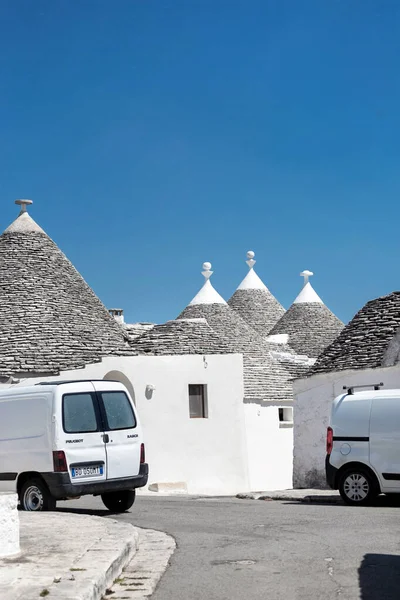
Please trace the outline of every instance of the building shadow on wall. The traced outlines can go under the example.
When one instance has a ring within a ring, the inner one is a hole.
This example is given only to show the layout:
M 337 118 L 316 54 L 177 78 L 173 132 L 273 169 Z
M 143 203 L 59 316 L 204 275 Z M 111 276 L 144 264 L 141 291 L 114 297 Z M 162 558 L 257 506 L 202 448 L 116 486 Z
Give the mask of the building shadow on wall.
M 361 564 L 358 572 L 359 576 L 360 600 L 399 600 L 400 596 L 400 556 L 386 554 L 366 554 Z

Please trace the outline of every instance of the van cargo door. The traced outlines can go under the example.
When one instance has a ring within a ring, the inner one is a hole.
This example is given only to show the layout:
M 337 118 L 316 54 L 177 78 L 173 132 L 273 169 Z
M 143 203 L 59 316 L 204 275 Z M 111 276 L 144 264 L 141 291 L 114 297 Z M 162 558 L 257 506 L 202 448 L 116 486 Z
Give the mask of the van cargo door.
M 140 467 L 140 448 L 142 439 L 140 426 L 138 422 L 132 402 L 128 396 L 127 392 L 121 387 L 121 389 L 97 390 L 98 395 L 103 417 L 104 429 L 106 437 L 107 479 L 114 479 L 138 476 Z
M 381 397 L 373 399 L 372 404 L 370 427 L 370 463 L 377 473 L 381 480 L 382 486 L 393 491 L 400 490 L 400 397 Z
M 61 411 L 56 446 L 55 451 L 64 451 L 72 484 L 86 483 L 106 480 L 106 452 L 98 399 L 91 383 L 87 382 L 81 382 L 76 384 L 68 384 L 64 389 L 60 389 L 61 395 Z

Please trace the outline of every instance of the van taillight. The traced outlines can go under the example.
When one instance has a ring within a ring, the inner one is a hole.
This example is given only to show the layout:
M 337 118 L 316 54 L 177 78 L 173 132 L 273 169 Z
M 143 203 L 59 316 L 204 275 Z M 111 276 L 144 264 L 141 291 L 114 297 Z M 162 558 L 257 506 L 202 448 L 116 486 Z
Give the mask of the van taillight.
M 53 451 L 53 460 L 54 472 L 67 472 L 68 468 L 66 459 L 64 451 Z
M 145 463 L 145 446 L 142 442 L 141 446 L 140 459 L 140 463 L 143 464 Z
M 327 432 L 326 451 L 328 455 L 330 455 L 332 451 L 333 447 L 333 429 L 330 427 L 327 428 Z

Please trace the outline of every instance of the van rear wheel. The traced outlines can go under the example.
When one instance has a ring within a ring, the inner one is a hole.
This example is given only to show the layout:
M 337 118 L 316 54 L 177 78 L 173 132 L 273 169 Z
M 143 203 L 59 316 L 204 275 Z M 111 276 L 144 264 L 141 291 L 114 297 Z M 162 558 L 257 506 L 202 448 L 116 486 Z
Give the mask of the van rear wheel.
M 369 504 L 379 495 L 379 489 L 375 478 L 366 469 L 355 467 L 345 471 L 342 475 L 339 482 L 339 491 L 344 502 L 350 505 L 364 505 Z
M 134 505 L 136 495 L 135 490 L 122 490 L 124 491 L 112 492 L 106 493 L 101 495 L 102 501 L 106 508 L 112 512 L 119 513 L 125 512 Z
M 22 486 L 19 497 L 22 510 L 27 511 L 48 511 L 55 510 L 56 506 L 56 500 L 51 495 L 45 483 L 40 478 L 34 478 L 26 481 Z

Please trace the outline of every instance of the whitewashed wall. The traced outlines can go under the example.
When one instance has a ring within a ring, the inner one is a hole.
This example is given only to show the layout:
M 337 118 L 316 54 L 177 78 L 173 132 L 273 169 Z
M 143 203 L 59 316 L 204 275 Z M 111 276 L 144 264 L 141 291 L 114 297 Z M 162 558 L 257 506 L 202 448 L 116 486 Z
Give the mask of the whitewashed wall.
M 329 424 L 332 401 L 337 396 L 343 392 L 343 385 L 369 385 L 383 382 L 386 389 L 395 388 L 400 388 L 400 365 L 392 367 L 352 371 L 351 370 L 319 375 L 304 379 L 297 380 L 294 385 L 295 400 L 294 405 L 294 449 L 293 472 L 293 486 L 297 488 L 326 487 L 325 476 L 326 430 Z
M 138 398 L 138 406 L 145 432 L 149 463 L 151 467 L 150 483 L 159 482 L 186 482 L 188 492 L 192 494 L 234 494 L 243 487 L 248 490 L 248 482 L 245 446 L 243 399 L 243 372 L 241 355 L 207 356 L 205 363 L 202 356 L 158 357 L 156 367 L 151 357 L 140 357 L 142 372 L 152 370 L 152 379 L 141 384 L 142 390 L 145 383 L 152 383 L 157 387 L 150 401 L 141 392 Z M 208 406 L 208 419 L 189 419 L 188 383 L 197 384 L 207 384 Z
M 17 507 L 18 494 L 10 493 L 0 493 L 0 558 L 16 555 L 20 552 L 19 517 Z
M 293 427 L 280 426 L 278 408 L 282 406 L 292 406 L 291 403 L 280 404 L 270 403 L 256 403 L 245 400 L 245 415 L 250 487 L 252 491 L 263 491 L 288 489 L 292 488 L 293 442 Z
M 161 357 L 110 357 L 85 369 L 63 372 L 60 376 L 26 380 L 20 385 L 33 384 L 41 380 L 74 379 L 103 379 L 111 374 L 114 379 L 119 374 L 128 379 L 131 384 L 145 436 L 146 454 L 150 469 L 149 484 L 167 484 L 184 483 L 189 494 L 229 495 L 249 490 L 244 420 L 243 393 L 243 368 L 241 355 L 188 355 Z M 208 419 L 189 419 L 188 384 L 206 384 L 208 388 Z M 156 386 L 152 395 L 145 392 L 148 385 Z

